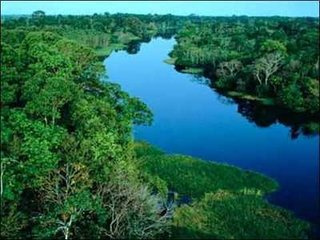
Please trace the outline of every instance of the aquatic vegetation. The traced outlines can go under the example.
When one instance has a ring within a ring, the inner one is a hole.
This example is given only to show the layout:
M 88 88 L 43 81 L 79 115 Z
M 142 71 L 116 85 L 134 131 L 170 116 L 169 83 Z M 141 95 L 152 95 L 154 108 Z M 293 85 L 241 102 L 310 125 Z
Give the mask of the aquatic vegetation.
M 135 149 L 138 159 L 139 167 L 151 175 L 162 179 L 167 183 L 168 189 L 177 193 L 177 202 L 185 195 L 191 197 L 191 204 L 185 204 L 179 202 L 179 206 L 175 210 L 172 227 L 172 238 L 191 239 L 189 238 L 208 239 L 216 238 L 221 239 L 257 239 L 264 238 L 268 239 L 279 238 L 286 239 L 305 238 L 309 227 L 308 223 L 298 219 L 290 212 L 270 204 L 264 199 L 265 195 L 277 189 L 277 183 L 273 180 L 257 173 L 242 170 L 233 166 L 205 161 L 188 156 L 166 154 L 157 148 L 145 142 L 135 142 Z
M 207 193 L 201 200 L 190 205 L 184 205 L 176 209 L 173 226 L 173 238 L 182 239 L 190 238 L 207 239 L 215 238 L 220 239 L 303 239 L 307 238 L 308 223 L 297 219 L 290 212 L 268 204 L 261 196 L 253 194 L 247 194 L 226 190 L 219 190 L 213 193 Z
M 143 142 L 138 142 L 135 147 L 139 161 L 140 167 L 153 176 L 158 176 L 166 182 L 167 182 L 169 189 L 175 191 L 180 195 L 187 195 L 193 198 L 201 198 L 208 192 L 213 192 L 221 189 L 225 189 L 239 191 L 246 188 L 259 189 L 263 194 L 272 192 L 276 190 L 278 186 L 275 181 L 260 174 L 249 171 L 242 170 L 237 167 L 205 161 L 188 156 L 180 155 L 170 155 L 163 153 L 155 147 Z

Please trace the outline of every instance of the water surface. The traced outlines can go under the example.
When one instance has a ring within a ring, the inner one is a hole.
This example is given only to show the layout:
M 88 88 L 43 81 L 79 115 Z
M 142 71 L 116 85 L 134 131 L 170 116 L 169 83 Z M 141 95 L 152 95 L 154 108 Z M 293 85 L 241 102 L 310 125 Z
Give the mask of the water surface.
M 319 136 L 301 136 L 292 139 L 292 130 L 275 119 L 272 124 L 266 127 L 259 126 L 243 115 L 252 115 L 250 108 L 245 104 L 239 104 L 219 94 L 205 84 L 207 80 L 203 78 L 197 78 L 192 75 L 177 72 L 174 67 L 163 62 L 167 58 L 175 43 L 174 39 L 168 40 L 157 38 L 148 43 L 143 43 L 138 54 L 129 54 L 125 51 L 115 52 L 105 60 L 108 78 L 112 81 L 120 84 L 124 90 L 137 97 L 147 104 L 154 114 L 154 121 L 152 127 L 137 126 L 134 130 L 134 138 L 145 140 L 161 148 L 169 153 L 180 153 L 202 158 L 208 161 L 225 162 L 242 168 L 260 172 L 277 180 L 280 185 L 280 190 L 270 196 L 270 201 L 293 211 L 299 216 L 314 221 L 319 219 Z

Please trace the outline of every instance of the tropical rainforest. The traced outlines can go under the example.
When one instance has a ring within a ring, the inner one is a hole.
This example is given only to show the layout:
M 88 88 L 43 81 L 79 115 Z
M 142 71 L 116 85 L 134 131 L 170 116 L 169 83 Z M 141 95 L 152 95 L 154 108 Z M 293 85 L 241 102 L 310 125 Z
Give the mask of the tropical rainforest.
M 95 14 L 91 16 L 48 16 L 42 11 L 36 11 L 30 16 L 12 17 L 2 17 L 1 24 L 1 239 L 45 239 L 52 238 L 57 239 L 190 238 L 244 239 L 253 238 L 307 238 L 310 234 L 310 223 L 295 217 L 293 213 L 266 202 L 266 195 L 278 189 L 278 184 L 266 176 L 227 165 L 211 163 L 184 155 L 170 155 L 147 143 L 135 141 L 132 135 L 133 125 L 148 125 L 152 123 L 153 116 L 147 105 L 122 90 L 119 85 L 102 80 L 105 70 L 101 60 L 109 55 L 113 50 L 126 49 L 134 53 L 139 48 L 137 44 L 157 36 L 168 38 L 175 34 L 178 43 L 170 55 L 177 68 L 204 73 L 210 77 L 214 86 L 237 97 L 246 97 L 268 104 L 276 104 L 291 110 L 314 116 L 319 114 L 319 83 L 318 79 L 319 61 L 318 42 L 318 20 L 311 18 L 260 18 L 242 17 L 216 18 L 192 16 L 180 17 L 171 15 Z
M 201 24 L 191 23 L 186 25 L 178 34 L 176 38 L 178 42 L 171 54 L 175 64 L 179 67 L 192 72 L 202 71 L 216 81 L 211 82 L 217 88 L 233 96 L 257 100 L 267 105 L 277 104 L 294 112 L 302 112 L 306 114 L 319 116 L 320 107 L 319 102 L 319 21 L 315 18 L 301 18 L 297 19 L 278 17 L 268 18 L 244 17 L 236 18 L 217 18 Z

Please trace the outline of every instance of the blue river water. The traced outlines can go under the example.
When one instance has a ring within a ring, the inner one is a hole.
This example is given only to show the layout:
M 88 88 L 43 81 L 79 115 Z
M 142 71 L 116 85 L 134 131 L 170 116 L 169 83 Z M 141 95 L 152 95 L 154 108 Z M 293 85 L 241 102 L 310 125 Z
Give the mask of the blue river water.
M 148 43 L 143 43 L 137 54 L 130 54 L 125 51 L 113 52 L 104 62 L 109 80 L 120 84 L 122 89 L 139 98 L 148 105 L 154 115 L 154 121 L 152 126 L 135 126 L 134 135 L 136 139 L 144 140 L 159 147 L 169 153 L 175 153 L 186 154 L 206 160 L 226 163 L 262 173 L 277 180 L 280 185 L 280 189 L 269 197 L 270 202 L 293 211 L 298 216 L 315 222 L 319 221 L 319 136 L 305 136 L 301 133 L 297 138 L 292 138 L 292 130 L 287 126 L 277 121 L 268 126 L 262 127 L 243 115 L 250 110 L 243 110 L 247 105 L 241 106 L 232 100 L 221 95 L 207 85 L 207 79 L 176 71 L 174 66 L 164 63 L 175 43 L 174 39 L 167 40 L 159 38 L 155 38 Z

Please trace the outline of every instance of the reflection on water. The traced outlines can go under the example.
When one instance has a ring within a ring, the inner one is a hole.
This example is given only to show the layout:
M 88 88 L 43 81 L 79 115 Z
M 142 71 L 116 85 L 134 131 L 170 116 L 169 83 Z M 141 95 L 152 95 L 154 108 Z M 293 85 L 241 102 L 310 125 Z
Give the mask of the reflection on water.
M 227 104 L 237 104 L 237 111 L 250 122 L 254 123 L 257 127 L 268 127 L 274 124 L 279 123 L 289 128 L 291 139 L 295 139 L 302 135 L 311 137 L 319 135 L 319 121 L 316 117 L 308 116 L 302 113 L 294 113 L 290 111 L 280 107 L 274 106 L 267 106 L 260 103 L 256 101 L 251 101 L 243 99 L 226 97 L 220 91 L 221 96 L 219 99 L 222 103 Z M 194 75 L 190 81 L 196 82 L 199 84 L 203 84 L 209 87 L 217 93 L 219 91 L 213 88 L 211 82 L 208 78 L 206 78 L 198 75 Z
M 268 127 L 274 124 L 279 123 L 286 126 L 290 128 L 290 133 L 291 139 L 295 139 L 301 134 L 307 136 L 315 136 L 319 133 L 311 131 L 313 130 L 307 127 L 313 124 L 317 124 L 317 119 L 306 119 L 303 114 L 294 114 L 285 110 L 276 107 L 268 106 L 261 105 L 257 103 L 244 100 L 238 100 L 234 101 L 238 104 L 238 112 L 251 122 L 254 122 L 257 126 L 262 127 Z
M 127 49 L 126 50 L 128 54 L 135 54 L 139 52 L 140 50 L 141 42 L 139 41 L 131 41 L 128 45 Z

